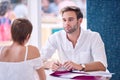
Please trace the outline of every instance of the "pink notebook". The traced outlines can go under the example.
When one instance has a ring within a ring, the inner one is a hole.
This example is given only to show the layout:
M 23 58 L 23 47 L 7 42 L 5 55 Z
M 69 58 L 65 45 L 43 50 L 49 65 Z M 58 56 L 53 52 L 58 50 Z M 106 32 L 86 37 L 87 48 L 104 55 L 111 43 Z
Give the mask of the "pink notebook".
M 99 76 L 93 76 L 88 74 L 84 72 L 79 72 L 65 71 L 56 71 L 51 74 L 50 75 L 52 76 L 64 78 L 76 80 L 105 80 L 105 77 Z

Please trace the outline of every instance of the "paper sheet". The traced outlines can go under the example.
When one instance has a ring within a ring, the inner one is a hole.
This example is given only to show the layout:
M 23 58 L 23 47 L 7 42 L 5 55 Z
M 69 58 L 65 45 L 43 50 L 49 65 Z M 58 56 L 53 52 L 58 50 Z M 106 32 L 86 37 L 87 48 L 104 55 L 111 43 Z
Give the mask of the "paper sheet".
M 71 73 L 65 73 L 65 74 L 60 76 L 60 77 L 67 78 L 72 78 L 78 76 L 83 76 L 87 74 L 83 74 Z

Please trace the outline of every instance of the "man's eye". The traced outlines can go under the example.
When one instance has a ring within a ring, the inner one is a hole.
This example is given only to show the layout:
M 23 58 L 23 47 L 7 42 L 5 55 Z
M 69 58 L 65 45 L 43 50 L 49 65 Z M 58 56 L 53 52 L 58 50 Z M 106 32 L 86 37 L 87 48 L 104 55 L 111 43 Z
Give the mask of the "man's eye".
M 67 21 L 63 19 L 63 22 Z
M 75 19 L 69 19 L 69 21 L 73 21 Z
M 73 21 L 71 18 L 69 21 Z

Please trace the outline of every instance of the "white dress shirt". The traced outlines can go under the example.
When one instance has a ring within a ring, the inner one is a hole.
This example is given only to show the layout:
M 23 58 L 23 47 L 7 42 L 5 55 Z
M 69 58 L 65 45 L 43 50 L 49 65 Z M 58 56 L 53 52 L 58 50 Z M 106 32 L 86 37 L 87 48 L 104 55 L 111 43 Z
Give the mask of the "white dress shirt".
M 105 51 L 104 44 L 99 33 L 90 31 L 91 30 L 85 30 L 81 29 L 81 32 L 76 44 L 74 48 L 72 44 L 69 40 L 68 40 L 66 36 L 66 32 L 63 30 L 56 32 L 48 38 L 46 45 L 41 49 L 41 57 L 44 59 L 49 59 L 57 49 L 58 52 L 58 55 L 60 59 L 60 61 L 64 63 L 66 61 L 72 61 L 79 64 L 90 63 L 90 62 L 99 61 L 106 67 L 107 67 L 107 61 Z

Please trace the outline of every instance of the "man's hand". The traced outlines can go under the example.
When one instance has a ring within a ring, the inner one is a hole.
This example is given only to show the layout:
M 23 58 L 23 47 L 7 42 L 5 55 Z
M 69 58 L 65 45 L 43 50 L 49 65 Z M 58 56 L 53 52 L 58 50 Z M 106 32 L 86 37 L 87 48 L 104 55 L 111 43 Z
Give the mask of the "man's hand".
M 64 63 L 63 66 L 64 68 L 65 66 L 66 70 L 70 71 L 71 70 L 81 70 L 82 68 L 82 66 L 71 61 L 68 61 Z
M 61 69 L 62 64 L 58 61 L 56 62 L 54 62 L 51 67 L 52 70 L 55 71 L 57 71 L 60 67 Z

